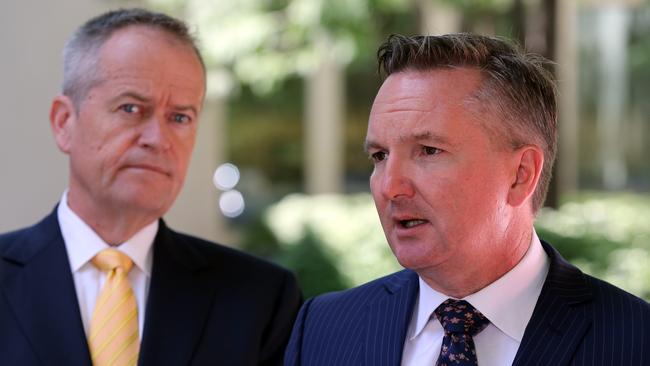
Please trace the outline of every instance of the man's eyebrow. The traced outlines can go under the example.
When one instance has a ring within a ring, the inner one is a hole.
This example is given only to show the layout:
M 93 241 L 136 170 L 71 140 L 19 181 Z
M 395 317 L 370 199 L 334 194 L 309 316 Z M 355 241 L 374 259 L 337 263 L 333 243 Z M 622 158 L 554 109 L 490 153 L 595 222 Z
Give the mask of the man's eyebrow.
M 126 91 L 121 93 L 111 100 L 114 102 L 122 98 L 130 98 L 135 99 L 141 102 L 147 102 L 151 99 L 135 92 L 131 91 Z
M 195 106 L 191 105 L 176 105 L 178 106 L 174 106 L 173 109 L 183 112 L 187 111 L 191 111 L 195 116 L 198 115 L 198 110 Z
M 418 132 L 411 134 L 400 134 L 399 138 L 401 142 L 408 141 L 432 141 L 436 143 L 445 145 L 449 145 L 453 146 L 454 144 L 447 137 L 427 131 L 421 131 L 423 132 Z
M 136 92 L 130 91 L 126 91 L 121 93 L 110 101 L 115 102 L 123 98 L 131 98 L 144 103 L 149 102 L 151 99 Z M 185 111 L 190 111 L 197 115 L 198 115 L 198 110 L 195 106 L 191 105 L 177 105 L 172 107 L 173 109 L 184 112 Z
M 399 138 L 400 142 L 404 142 L 413 141 L 417 142 L 424 141 L 431 141 L 434 143 L 443 145 L 448 146 L 455 146 L 456 144 L 451 142 L 447 137 L 427 131 L 422 132 L 408 133 L 400 133 Z M 383 149 L 383 146 L 379 143 L 375 141 L 371 140 L 366 140 L 364 143 L 364 150 L 366 153 L 371 149 Z
M 364 152 L 368 153 L 370 149 L 382 149 L 383 147 L 378 143 L 371 140 L 365 140 L 363 146 Z

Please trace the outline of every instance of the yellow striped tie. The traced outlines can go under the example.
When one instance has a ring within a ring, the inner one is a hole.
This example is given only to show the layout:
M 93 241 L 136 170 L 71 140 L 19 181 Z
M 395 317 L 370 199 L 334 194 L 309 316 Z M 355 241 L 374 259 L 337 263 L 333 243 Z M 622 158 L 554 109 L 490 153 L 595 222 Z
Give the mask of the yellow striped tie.
M 93 366 L 126 365 L 136 365 L 139 351 L 138 314 L 136 300 L 127 276 L 133 264 L 131 260 L 126 254 L 114 249 L 107 249 L 100 252 L 93 258 L 92 262 L 98 269 L 107 272 L 107 279 L 97 299 L 91 322 L 88 340 Z

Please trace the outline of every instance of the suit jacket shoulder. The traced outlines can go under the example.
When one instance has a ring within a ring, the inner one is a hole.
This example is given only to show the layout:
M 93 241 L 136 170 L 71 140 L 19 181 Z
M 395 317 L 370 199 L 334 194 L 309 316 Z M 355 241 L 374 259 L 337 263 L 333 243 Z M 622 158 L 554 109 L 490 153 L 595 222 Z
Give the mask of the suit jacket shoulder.
M 185 263 L 189 266 L 199 266 L 204 265 L 210 268 L 216 269 L 220 272 L 238 276 L 241 278 L 253 278 L 255 282 L 260 284 L 259 277 L 271 276 L 265 280 L 273 281 L 278 279 L 283 280 L 287 277 L 294 277 L 287 269 L 268 261 L 236 249 L 189 235 L 177 232 L 167 228 L 163 222 L 164 227 L 162 229 L 161 236 L 164 237 L 166 231 L 169 235 L 169 239 L 174 242 L 174 247 L 170 248 L 178 254 L 182 251 L 192 252 L 196 256 Z M 184 255 L 178 258 L 185 258 Z
M 41 250 L 52 242 L 60 238 L 62 239 L 55 212 L 52 213 L 32 226 L 0 234 L 0 256 L 10 260 L 24 262 L 29 260 Z
M 2 362 L 11 365 L 37 365 L 58 364 L 91 365 L 69 262 L 55 211 L 32 227 L 0 235 L 0 351 Z
M 296 322 L 285 359 L 285 365 L 399 365 L 403 343 L 418 287 L 417 274 L 409 270 L 404 270 L 349 290 L 321 295 L 310 300 L 303 306 Z
M 550 259 L 549 272 L 532 316 L 527 326 L 518 352 L 513 365 L 646 365 L 650 363 L 650 305 L 645 301 L 606 282 L 585 274 L 562 258 L 558 252 L 546 242 L 542 243 Z

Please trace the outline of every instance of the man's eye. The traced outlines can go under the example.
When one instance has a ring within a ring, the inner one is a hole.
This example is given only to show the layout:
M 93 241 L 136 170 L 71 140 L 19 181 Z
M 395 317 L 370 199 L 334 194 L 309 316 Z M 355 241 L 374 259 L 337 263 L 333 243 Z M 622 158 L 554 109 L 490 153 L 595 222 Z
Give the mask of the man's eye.
M 370 155 L 370 159 L 374 162 L 378 162 L 382 161 L 386 159 L 387 153 L 383 151 L 380 151 L 373 153 Z
M 120 106 L 120 109 L 129 114 L 141 113 L 142 109 L 138 105 L 134 104 L 125 104 Z
M 441 150 L 437 148 L 428 146 L 423 146 L 423 151 L 425 155 L 433 155 L 437 154 L 441 152 Z
M 189 115 L 181 114 L 174 114 L 172 118 L 174 122 L 181 123 L 187 123 L 191 121 L 191 117 L 187 116 Z

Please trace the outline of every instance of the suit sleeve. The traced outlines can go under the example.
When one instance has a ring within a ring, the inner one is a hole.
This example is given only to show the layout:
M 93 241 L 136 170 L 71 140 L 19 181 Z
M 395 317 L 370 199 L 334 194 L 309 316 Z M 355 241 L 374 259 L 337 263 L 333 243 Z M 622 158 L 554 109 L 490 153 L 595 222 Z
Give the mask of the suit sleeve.
M 301 308 L 295 323 L 293 329 L 286 351 L 284 361 L 284 366 L 299 366 L 301 363 L 301 352 L 303 340 L 303 330 L 309 307 L 314 298 L 312 298 L 305 303 Z
M 285 278 L 279 293 L 272 319 L 267 329 L 263 342 L 260 356 L 260 365 L 277 366 L 282 365 L 284 354 L 286 347 L 294 321 L 302 303 L 302 295 L 293 274 L 286 272 Z

